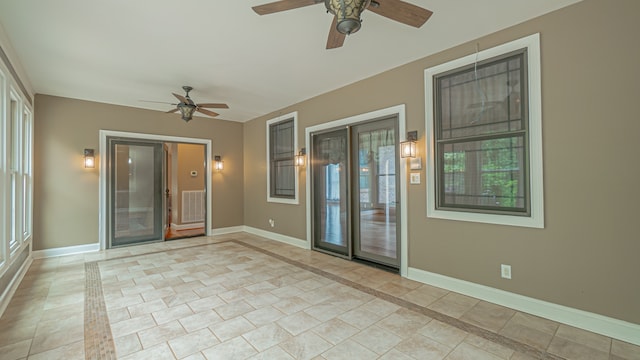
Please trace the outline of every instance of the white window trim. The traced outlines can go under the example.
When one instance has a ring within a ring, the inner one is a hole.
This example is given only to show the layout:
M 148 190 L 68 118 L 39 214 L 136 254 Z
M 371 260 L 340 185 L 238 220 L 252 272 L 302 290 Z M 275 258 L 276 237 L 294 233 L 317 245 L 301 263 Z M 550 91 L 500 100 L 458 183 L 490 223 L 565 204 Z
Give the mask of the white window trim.
M 299 205 L 299 171 L 294 171 L 294 184 L 295 188 L 294 193 L 294 198 L 280 198 L 271 196 L 271 179 L 270 174 L 271 170 L 270 161 L 270 125 L 276 123 L 293 118 L 294 130 L 294 156 L 298 150 L 298 135 L 297 131 L 298 127 L 298 116 L 297 111 L 291 113 L 279 116 L 266 122 L 266 170 L 267 168 L 266 176 L 267 202 Z
M 427 217 L 433 218 L 537 228 L 544 228 L 544 202 L 543 179 L 542 133 L 540 43 L 539 34 L 537 33 L 523 38 L 429 68 L 425 70 L 425 117 L 427 133 L 427 153 L 429 159 L 427 169 Z M 529 170 L 531 212 L 529 216 L 522 216 L 442 210 L 436 209 L 435 196 L 436 192 L 435 183 L 435 144 L 433 82 L 434 76 L 441 73 L 518 50 L 527 47 L 527 54 L 529 109 Z
M 6 130 L 6 119 L 8 118 L 6 112 L 8 100 L 7 99 L 7 83 L 3 64 L 0 60 L 0 276 L 3 275 L 7 267 L 8 242 L 9 242 L 8 234 L 9 222 L 7 219 L 8 213 L 8 188 L 7 182 L 8 174 L 6 157 L 7 152 L 5 148 L 8 141 Z

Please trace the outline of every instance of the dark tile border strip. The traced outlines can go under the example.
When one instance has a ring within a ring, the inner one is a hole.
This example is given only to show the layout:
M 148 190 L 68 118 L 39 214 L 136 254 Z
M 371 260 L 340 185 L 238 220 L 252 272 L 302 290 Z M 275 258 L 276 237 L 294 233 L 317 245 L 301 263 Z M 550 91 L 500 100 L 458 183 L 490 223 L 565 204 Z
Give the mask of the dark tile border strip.
M 539 359 L 560 360 L 565 359 L 520 342 L 509 338 L 477 326 L 413 303 L 408 301 L 357 283 L 320 269 L 300 262 L 244 242 L 240 240 L 231 240 L 231 241 L 242 245 L 290 264 L 350 287 L 405 308 L 419 313 L 490 341 L 500 344 L 513 350 Z
M 89 360 L 116 359 L 115 345 L 113 340 L 105 304 L 98 261 L 85 263 L 85 300 L 84 323 L 84 336 L 85 358 Z
M 184 249 L 232 243 L 251 249 L 318 275 L 413 311 L 417 312 L 482 338 L 504 346 L 519 353 L 528 355 L 538 359 L 551 360 L 563 360 L 563 358 L 538 349 L 529 345 L 509 338 L 496 333 L 394 296 L 357 283 L 328 272 L 237 239 L 230 239 L 217 242 L 156 251 L 140 254 L 127 255 L 85 263 L 86 286 L 85 291 L 85 359 L 116 359 L 115 345 L 112 336 L 105 304 L 98 262 L 142 256 L 171 251 L 178 251 Z
M 85 292 L 84 325 L 84 338 L 85 360 L 113 360 L 117 359 L 115 345 L 111 330 L 105 303 L 99 266 L 99 262 L 121 259 L 130 258 L 166 252 L 198 247 L 228 243 L 228 239 L 217 242 L 197 245 L 190 245 L 182 247 L 152 251 L 144 253 L 119 256 L 85 263 Z

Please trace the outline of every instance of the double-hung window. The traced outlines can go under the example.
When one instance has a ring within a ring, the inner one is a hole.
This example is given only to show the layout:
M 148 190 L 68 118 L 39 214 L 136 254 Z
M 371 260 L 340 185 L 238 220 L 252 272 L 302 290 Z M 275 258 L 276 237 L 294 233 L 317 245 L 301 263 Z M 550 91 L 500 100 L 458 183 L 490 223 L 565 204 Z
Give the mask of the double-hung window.
M 294 112 L 268 121 L 267 126 L 267 201 L 284 203 L 297 204 L 298 200 L 297 182 L 298 176 L 294 161 L 297 145 L 296 130 L 297 132 L 297 113 Z
M 429 69 L 425 71 L 427 98 L 427 126 L 429 146 L 434 158 L 429 166 L 428 216 L 442 218 L 534 227 L 543 227 L 542 204 L 542 170 L 540 108 L 539 44 L 537 34 Z

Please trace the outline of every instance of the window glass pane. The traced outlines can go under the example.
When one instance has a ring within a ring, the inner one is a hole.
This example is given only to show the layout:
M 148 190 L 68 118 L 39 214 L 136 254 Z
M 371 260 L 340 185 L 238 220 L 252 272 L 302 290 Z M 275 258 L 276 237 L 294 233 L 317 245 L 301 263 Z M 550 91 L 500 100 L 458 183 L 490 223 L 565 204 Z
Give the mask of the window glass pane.
M 524 114 L 521 95 L 523 91 L 524 83 L 521 78 L 523 69 L 523 52 L 512 57 L 469 68 L 437 78 L 437 88 L 439 111 L 439 138 L 446 139 L 519 130 L 524 128 Z
M 273 182 L 274 192 L 273 196 L 292 197 L 295 195 L 294 191 L 295 189 L 294 184 L 295 180 L 295 176 L 294 172 L 295 168 L 294 164 L 292 160 L 283 160 L 274 162 L 275 166 L 274 167 L 273 172 L 275 176 L 275 181 Z
M 21 177 L 19 177 L 21 153 L 20 149 L 19 126 L 19 109 L 17 100 L 11 99 L 10 104 L 10 118 L 8 122 L 9 128 L 8 132 L 11 137 L 8 145 L 9 157 L 11 210 L 10 222 L 8 227 L 10 232 L 9 237 L 10 250 L 14 250 L 19 244 L 17 235 L 21 231 L 19 222 L 22 218 L 20 215 L 22 207 L 21 200 Z
M 503 138 L 455 143 L 447 143 L 440 146 L 441 159 L 440 168 L 442 186 L 440 186 L 441 206 L 448 207 L 463 207 L 481 209 L 495 209 L 515 211 L 525 211 L 526 183 L 524 140 L 523 135 Z
M 269 125 L 270 181 L 270 197 L 295 198 L 295 174 L 294 155 L 295 151 L 294 146 L 294 118 Z

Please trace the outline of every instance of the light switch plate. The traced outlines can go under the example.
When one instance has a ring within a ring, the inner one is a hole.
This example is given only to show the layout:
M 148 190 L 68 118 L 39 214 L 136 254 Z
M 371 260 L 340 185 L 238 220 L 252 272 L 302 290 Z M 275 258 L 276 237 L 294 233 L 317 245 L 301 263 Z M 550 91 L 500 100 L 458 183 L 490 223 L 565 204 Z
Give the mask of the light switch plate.
M 410 184 L 421 184 L 420 173 L 410 173 Z
M 421 170 L 422 168 L 422 159 L 421 157 L 417 157 L 415 158 L 411 158 L 410 161 L 410 169 L 413 170 Z

